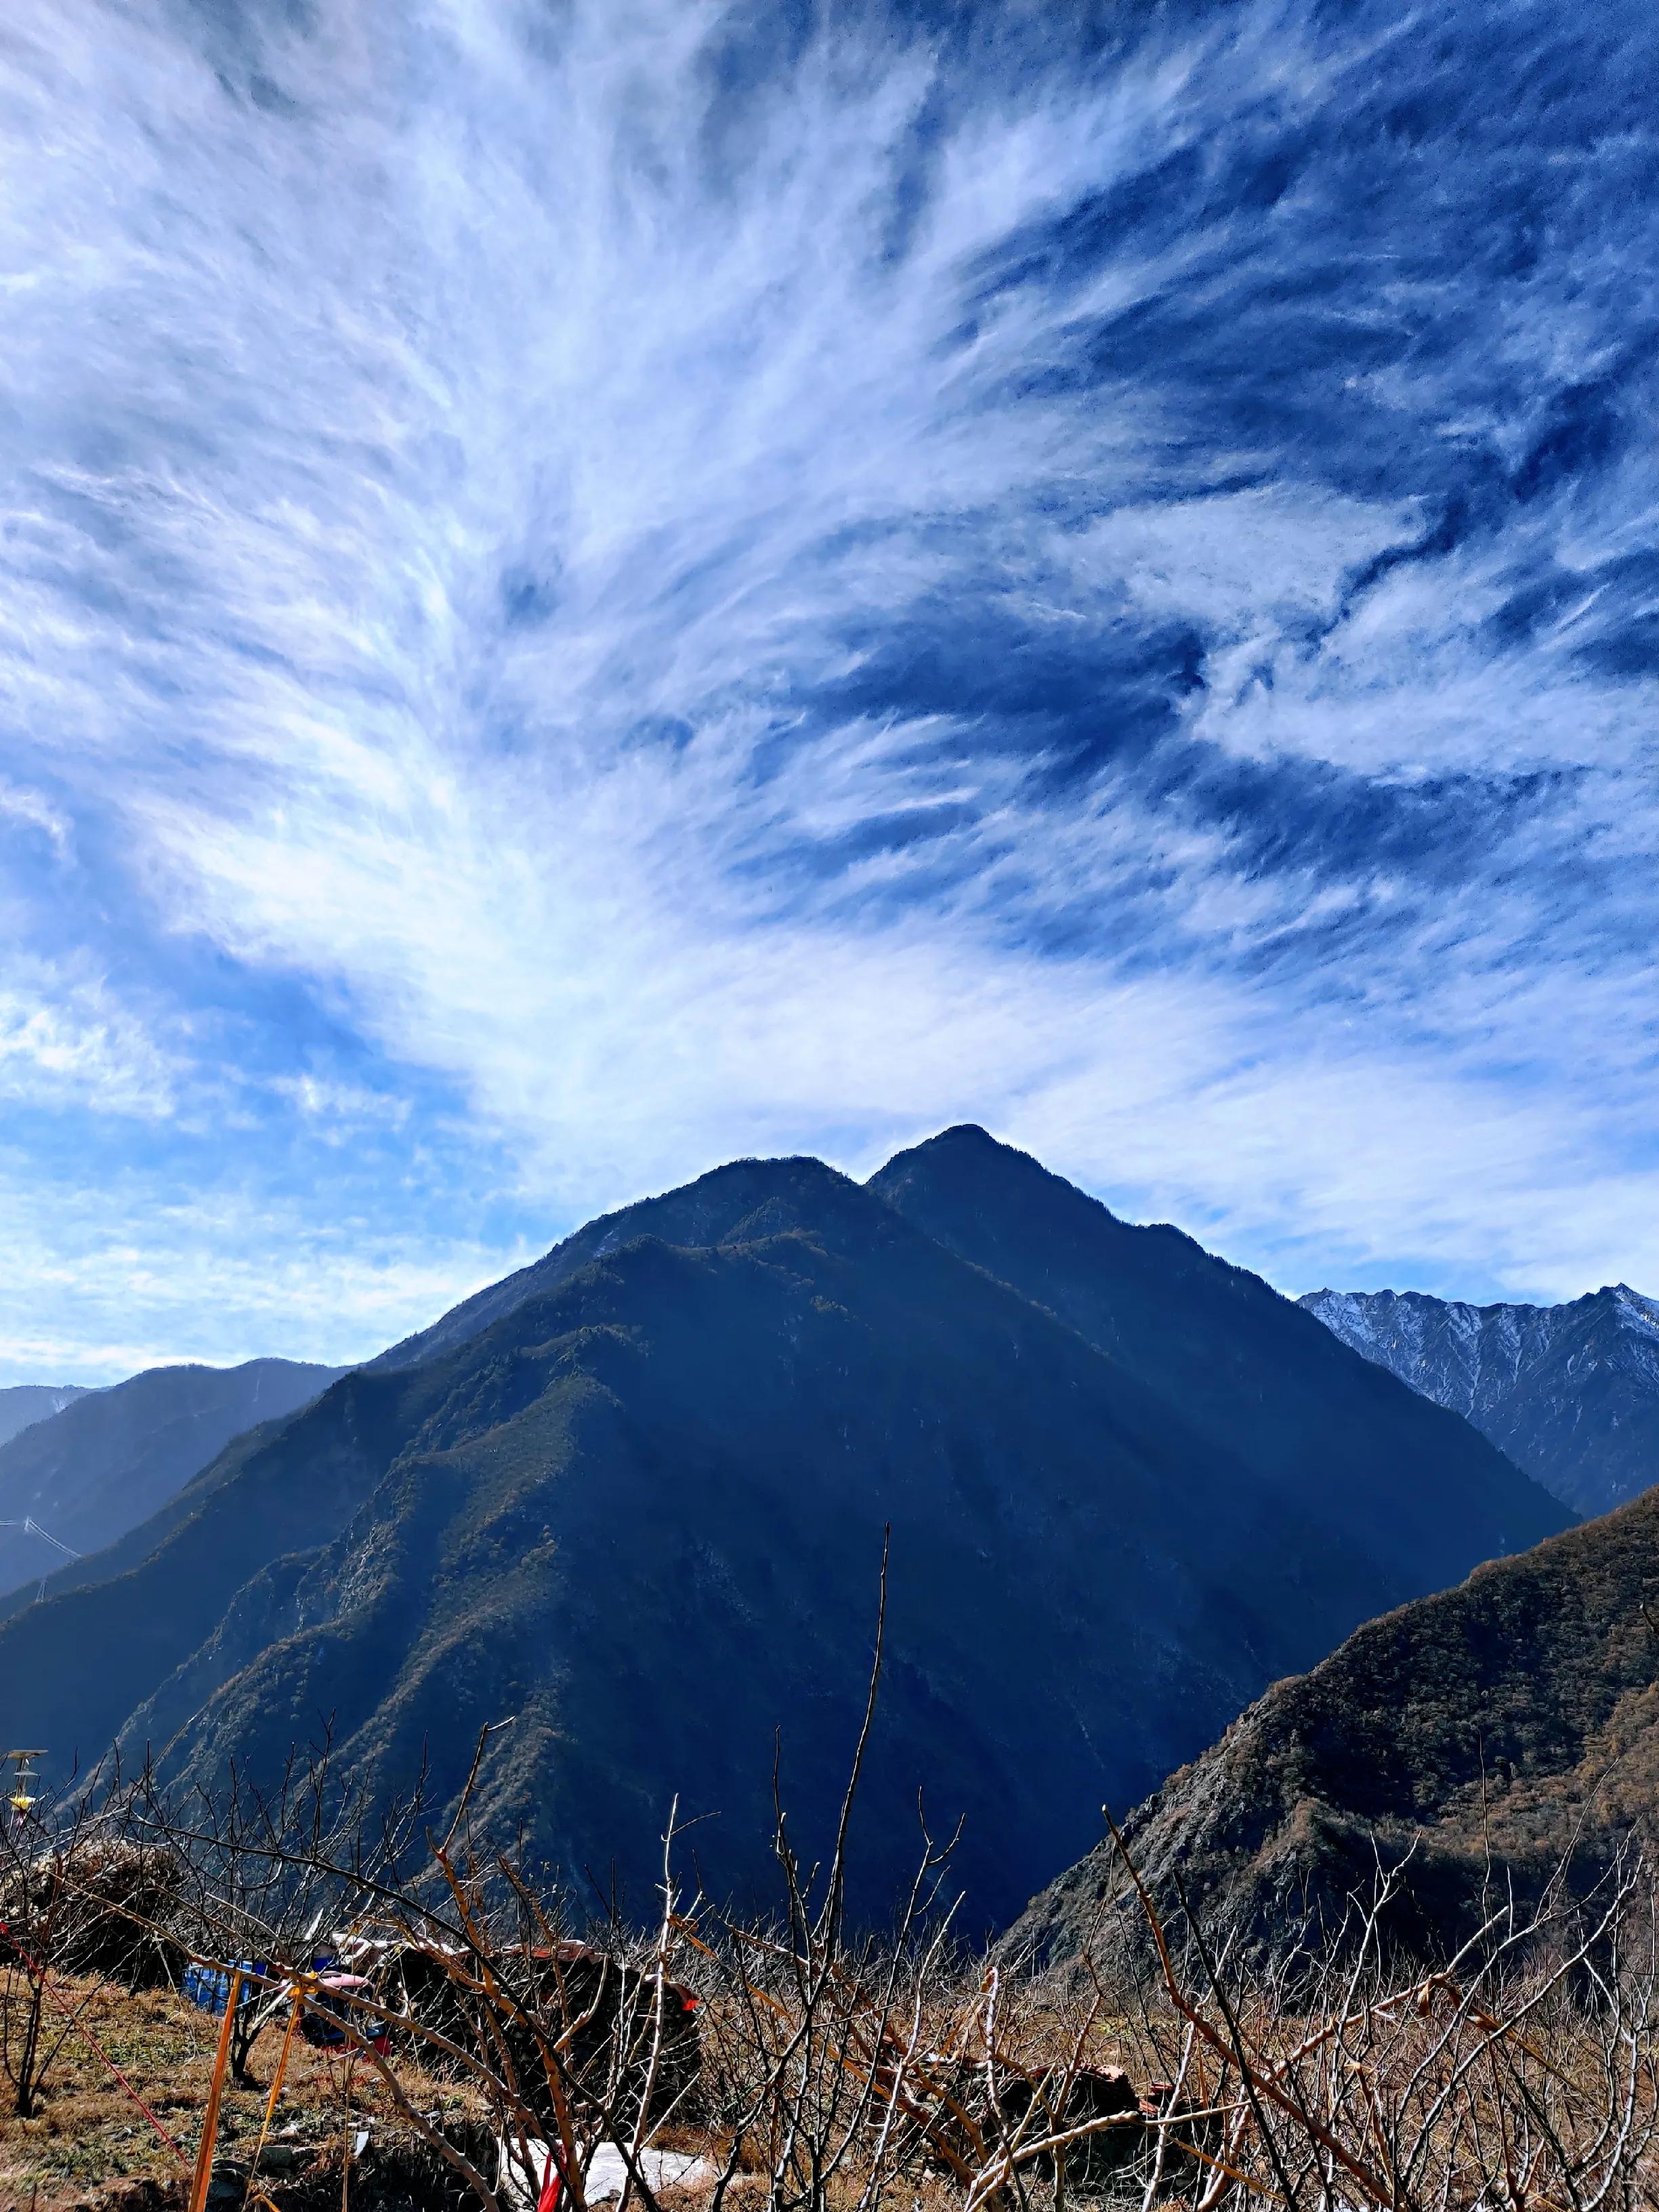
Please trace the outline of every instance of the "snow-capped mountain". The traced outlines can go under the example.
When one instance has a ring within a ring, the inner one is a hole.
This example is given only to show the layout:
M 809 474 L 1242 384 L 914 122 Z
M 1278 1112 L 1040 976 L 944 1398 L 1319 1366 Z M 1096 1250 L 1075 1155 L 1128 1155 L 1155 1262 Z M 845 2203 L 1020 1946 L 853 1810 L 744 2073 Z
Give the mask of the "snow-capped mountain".
M 1475 1305 L 1417 1293 L 1312 1291 L 1299 1301 L 1351 1346 L 1441 1404 L 1462 1413 L 1560 1499 L 1584 1515 L 1603 1513 L 1659 1481 L 1659 1304 L 1620 1283 L 1558 1306 Z

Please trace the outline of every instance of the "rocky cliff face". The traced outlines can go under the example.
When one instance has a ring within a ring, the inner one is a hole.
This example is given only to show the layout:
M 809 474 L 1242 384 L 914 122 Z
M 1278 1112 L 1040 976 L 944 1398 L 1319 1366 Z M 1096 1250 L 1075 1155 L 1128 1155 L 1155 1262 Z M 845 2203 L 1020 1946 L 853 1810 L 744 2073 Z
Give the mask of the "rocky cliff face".
M 1499 1304 L 1480 1307 L 1415 1293 L 1314 1291 L 1299 1301 L 1346 1343 L 1437 1402 L 1465 1416 L 1562 1501 L 1584 1515 L 1595 1515 L 1639 1494 L 1659 1479 L 1659 1304 L 1620 1284 L 1556 1307 Z
M 1659 1646 L 1651 1597 L 1659 1579 L 1659 1490 L 1616 1512 L 1474 1572 L 1465 1583 L 1364 1625 L 1310 1674 L 1276 1683 L 1201 1758 L 1176 1772 L 1123 1823 L 1133 1861 L 1179 1926 L 1178 1887 L 1214 1930 L 1252 1948 L 1280 1951 L 1339 1928 L 1352 1899 L 1373 1896 L 1379 1867 L 1407 1866 L 1407 1881 L 1387 1917 L 1389 1938 L 1426 1957 L 1449 1954 L 1496 1896 L 1535 1900 L 1564 1867 L 1569 1888 L 1588 1889 L 1626 1837 L 1659 1841 Z M 1010 1951 L 1060 1961 L 1143 1924 L 1117 1850 L 1104 1842 L 1036 1899 L 1004 1942 Z

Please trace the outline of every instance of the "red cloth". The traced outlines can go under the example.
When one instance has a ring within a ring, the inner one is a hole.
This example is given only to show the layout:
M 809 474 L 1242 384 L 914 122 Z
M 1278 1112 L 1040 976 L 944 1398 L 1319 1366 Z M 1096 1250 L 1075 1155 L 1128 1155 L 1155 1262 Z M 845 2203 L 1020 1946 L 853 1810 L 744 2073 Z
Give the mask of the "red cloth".
M 562 2179 L 555 2154 L 550 2149 L 544 2183 L 537 2205 L 537 2212 L 557 2212 L 562 2191 Z

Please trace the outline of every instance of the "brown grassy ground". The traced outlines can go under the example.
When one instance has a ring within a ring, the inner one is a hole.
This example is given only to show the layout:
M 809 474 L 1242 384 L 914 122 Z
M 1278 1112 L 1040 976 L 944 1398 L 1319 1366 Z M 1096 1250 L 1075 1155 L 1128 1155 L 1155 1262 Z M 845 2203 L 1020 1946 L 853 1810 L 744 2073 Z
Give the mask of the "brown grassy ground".
M 16 2118 L 12 2081 L 0 2073 L 0 2212 L 67 2212 L 70 2207 L 167 2204 L 177 2183 L 181 2204 L 191 2169 L 171 2154 L 117 2081 L 58 2014 L 49 2013 L 46 2049 L 60 2045 L 46 2069 L 35 2118 Z M 197 2148 L 221 2022 L 167 1991 L 129 1992 L 106 1984 L 55 1978 L 54 1985 L 192 2161 Z M 273 2136 L 287 2130 L 333 2154 L 327 2162 L 337 2172 L 343 2148 L 366 2122 L 381 2142 L 408 2134 L 391 2116 L 386 2094 L 369 2070 L 334 2053 L 315 2051 L 295 2038 L 271 2126 Z M 228 2088 L 222 2109 L 217 2149 L 225 2155 L 252 2153 L 283 2040 L 280 2020 L 257 2041 L 249 2068 L 258 2088 Z M 420 2109 L 466 2112 L 468 2099 L 453 2083 L 425 2081 L 414 2068 L 398 2069 L 417 2091 Z M 111 2185 L 142 2180 L 158 2185 L 162 2193 Z M 15 2019 L 0 2010 L 0 2032 L 15 2033 Z
M 726 2212 L 761 2212 L 768 2201 L 849 2212 L 872 2177 L 888 2204 L 923 2212 L 984 2203 L 1000 2154 L 983 2104 L 975 2106 L 987 2136 L 965 2169 L 973 2089 L 987 2040 L 1036 2074 L 1068 2053 L 1097 2068 L 1121 2063 L 1146 2097 L 1169 2085 L 1168 2163 L 1155 2179 L 1158 2204 L 1249 2212 L 1273 2201 L 1312 2204 L 1331 2201 L 1419 2212 L 1498 2203 L 1533 2208 L 1658 2204 L 1659 2080 L 1650 1975 L 1620 1976 L 1624 2010 L 1583 2009 L 1564 1978 L 1541 1971 L 1490 1991 L 1501 2019 L 1445 1976 L 1368 1999 L 1334 1982 L 1328 2003 L 1309 2014 L 1245 1985 L 1227 2004 L 1131 2018 L 1094 2004 L 1072 2014 L 1051 1989 L 959 1984 L 922 2007 L 915 2046 L 942 2087 L 935 2097 L 911 2076 L 904 2112 L 926 2111 L 928 2131 L 899 2129 L 890 2164 L 877 2177 L 871 2126 L 859 2131 L 848 2057 L 869 2024 L 857 2008 L 818 2026 L 804 2077 L 796 2067 L 796 2014 L 787 2002 L 745 2007 L 729 1990 L 704 2006 L 702 2108 L 659 2130 L 658 2143 L 737 2165 Z M 215 2060 L 220 2023 L 164 1990 L 134 1995 L 108 1984 L 54 1977 L 57 1988 L 181 2146 L 172 2154 L 103 2063 L 55 2015 L 38 2113 L 20 2119 L 0 2063 L 0 2212 L 183 2212 Z M 271 2212 L 392 2212 L 458 2201 L 371 2069 L 295 2040 L 272 2123 L 273 2135 L 319 2154 L 301 2175 L 260 2183 Z M 228 2091 L 216 2147 L 221 2159 L 250 2160 L 283 2044 L 280 2021 L 262 2035 L 251 2063 L 256 2086 Z M 395 2070 L 415 2110 L 484 2126 L 483 2095 L 398 2058 Z M 854 2146 L 810 2188 L 796 2153 L 805 2140 Z M 0 1982 L 0 2061 L 14 2051 L 25 1985 Z M 663 2194 L 662 2212 L 707 2212 L 708 2183 Z M 1054 2204 L 1046 2167 L 1024 2169 L 1034 2204 Z M 737 2139 L 714 2124 L 714 2113 L 748 2112 Z M 348 2148 L 367 2124 L 374 2150 L 358 2166 Z

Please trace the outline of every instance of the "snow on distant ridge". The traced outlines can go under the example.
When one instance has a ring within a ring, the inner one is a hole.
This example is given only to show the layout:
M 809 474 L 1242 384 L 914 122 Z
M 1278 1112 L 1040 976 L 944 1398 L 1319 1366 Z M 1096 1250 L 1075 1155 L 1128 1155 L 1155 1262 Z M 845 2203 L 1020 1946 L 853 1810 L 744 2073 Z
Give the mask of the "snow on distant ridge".
M 1659 1303 L 1620 1282 L 1554 1307 L 1509 1303 L 1480 1306 L 1412 1291 L 1340 1292 L 1323 1288 L 1299 1301 L 1352 1348 L 1473 1422 L 1545 1486 L 1580 1512 L 1601 1512 L 1659 1481 Z

